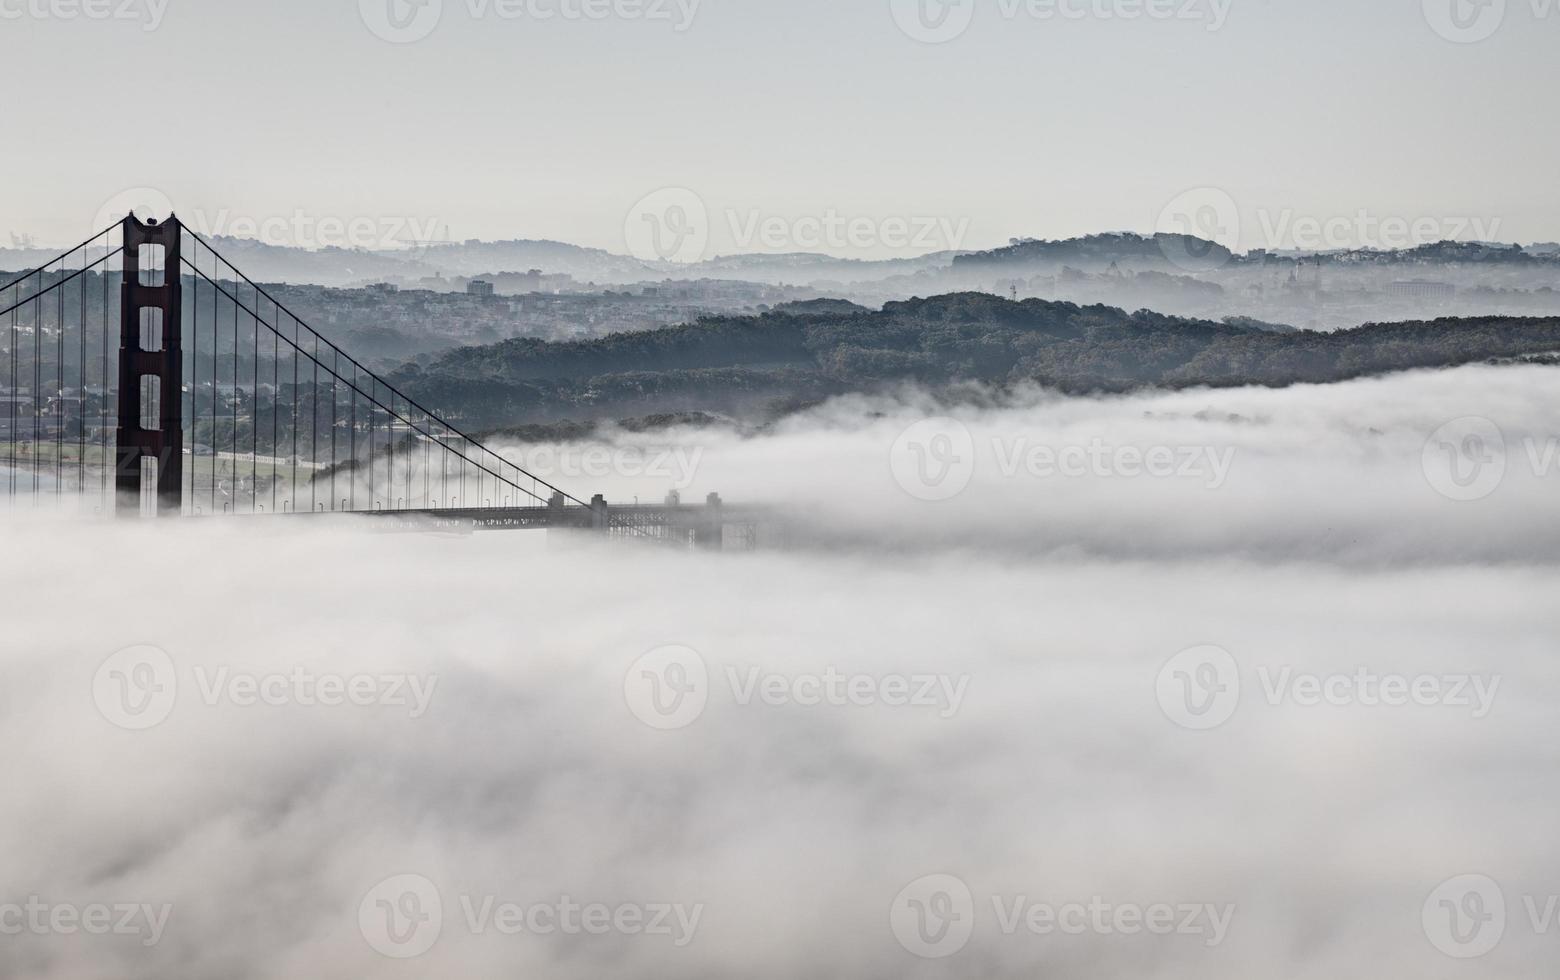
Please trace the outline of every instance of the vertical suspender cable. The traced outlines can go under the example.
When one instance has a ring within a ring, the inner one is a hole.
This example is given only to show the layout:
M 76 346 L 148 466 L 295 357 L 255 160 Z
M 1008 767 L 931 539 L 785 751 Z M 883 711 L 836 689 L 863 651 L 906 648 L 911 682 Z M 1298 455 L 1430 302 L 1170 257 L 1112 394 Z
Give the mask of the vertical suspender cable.
M 231 482 L 228 495 L 231 501 L 231 511 L 237 515 L 239 508 L 239 463 L 238 430 L 241 395 L 239 384 L 240 369 L 239 362 L 240 345 L 239 340 L 239 300 L 238 293 L 241 287 L 234 269 L 234 295 L 230 301 L 233 307 L 233 360 L 232 383 L 232 420 L 230 434 L 231 451 L 229 457 L 230 462 Z
M 319 396 L 319 363 L 318 356 L 319 338 L 315 335 L 315 352 L 312 358 L 313 364 L 313 379 L 311 387 L 311 462 L 315 468 L 311 470 L 310 486 L 311 490 L 311 513 L 318 510 L 317 487 L 314 477 L 317 472 L 319 456 L 318 450 Z
M 102 402 L 100 408 L 101 465 L 104 475 L 103 495 L 105 512 L 111 503 L 109 491 L 113 484 L 116 463 L 110 460 L 108 435 L 108 409 L 118 386 L 109 379 L 110 342 L 110 305 L 109 264 L 106 260 L 103 267 L 103 326 L 101 372 Z M 105 249 L 110 244 L 106 238 Z
M 280 335 L 276 327 L 279 312 L 274 301 L 272 320 L 269 326 L 273 339 L 273 380 L 271 450 L 272 466 L 271 470 L 272 504 L 271 510 L 273 514 L 278 512 L 278 498 L 280 463 L 281 459 L 278 422 L 281 399 L 280 372 Z
M 55 409 L 55 454 L 56 470 L 55 497 L 59 497 L 62 491 L 63 477 L 64 382 L 65 364 L 65 324 L 66 312 L 65 297 L 68 287 L 63 285 L 58 291 L 58 315 L 56 345 Z M 63 259 L 60 264 L 60 276 L 64 277 L 66 267 Z
M 291 438 L 292 448 L 290 461 L 291 477 L 291 497 L 288 509 L 296 514 L 297 490 L 298 442 L 298 412 L 299 348 L 297 344 L 298 329 L 296 320 L 294 320 L 294 333 L 292 355 L 293 378 L 292 391 Z
M 191 515 L 195 513 L 198 505 L 196 470 L 202 458 L 199 454 L 198 405 L 198 380 L 199 298 L 200 277 L 192 276 L 191 316 L 190 387 L 190 410 L 188 414 L 190 433 L 189 441 L 190 457 L 189 463 L 190 503 Z M 197 254 L 192 247 L 191 255 Z
M 255 289 L 256 297 L 253 309 L 254 313 L 249 317 L 252 328 L 252 388 L 249 414 L 251 433 L 251 513 L 258 511 L 258 467 L 259 445 L 258 440 L 259 428 L 258 421 L 259 399 L 259 332 L 260 324 L 258 317 L 260 307 L 259 290 Z
M 85 418 L 87 389 L 86 366 L 87 332 L 87 249 L 82 250 L 82 277 L 78 285 L 80 312 L 78 326 L 79 331 L 78 346 L 78 403 L 77 416 L 78 460 L 77 489 L 78 496 L 85 496 L 86 439 Z
M 375 486 L 377 476 L 375 469 L 375 401 L 371 393 L 366 408 L 368 415 L 368 463 L 369 479 L 368 494 L 374 510 L 378 510 Z M 370 378 L 371 392 L 374 381 L 372 374 Z
M 41 367 L 41 349 L 42 321 L 41 317 L 42 299 L 33 302 L 35 311 L 34 334 L 34 381 L 32 389 L 33 427 L 32 449 L 34 506 L 36 506 L 36 497 L 39 491 L 39 476 L 40 472 L 38 447 L 40 418 L 42 410 L 39 401 L 42 386 Z M 40 287 L 47 275 L 40 275 Z
M 212 270 L 213 278 L 211 287 L 213 312 L 212 325 L 212 406 L 211 444 L 210 507 L 213 514 L 217 514 L 217 502 L 216 497 L 219 462 L 217 455 L 217 448 L 220 444 L 218 424 L 218 402 L 220 397 L 219 374 L 219 346 L 218 335 L 220 315 L 218 306 L 220 294 L 215 278 L 219 271 L 216 264 L 216 257 L 213 252 Z
M 332 395 L 331 400 L 331 458 L 330 511 L 334 512 L 337 508 L 337 496 L 336 486 L 338 462 L 337 455 L 337 431 L 339 400 L 339 352 L 332 344 L 333 362 L 331 374 Z
M 349 452 L 352 462 L 352 473 L 349 485 L 349 510 L 356 510 L 356 492 L 359 470 L 358 459 L 356 449 L 358 393 L 357 389 L 358 373 L 355 361 L 353 367 L 354 376 L 351 390 L 349 394 L 350 400 L 350 415 Z
M 10 312 L 11 320 L 11 334 L 10 351 L 11 359 L 9 399 L 8 458 L 8 476 L 9 496 L 13 507 L 16 492 L 17 440 L 17 407 L 19 396 L 17 388 L 19 333 L 17 311 L 14 307 Z M 14 286 L 10 305 L 14 305 L 19 294 L 19 288 Z

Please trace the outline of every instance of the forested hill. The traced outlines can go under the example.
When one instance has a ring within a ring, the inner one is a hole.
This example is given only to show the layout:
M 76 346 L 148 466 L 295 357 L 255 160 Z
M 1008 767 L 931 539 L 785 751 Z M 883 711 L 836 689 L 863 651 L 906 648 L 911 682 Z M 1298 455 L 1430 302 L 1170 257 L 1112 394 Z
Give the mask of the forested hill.
M 1332 333 L 1280 332 L 1236 320 L 1221 323 L 1035 299 L 1013 302 L 984 293 L 963 293 L 886 304 L 882 311 L 835 309 L 778 312 L 756 317 L 708 318 L 689 325 L 568 343 L 521 340 L 456 350 L 423 367 L 407 365 L 393 379 L 425 404 L 477 425 L 508 425 L 568 418 L 598 418 L 655 412 L 708 411 L 748 414 L 770 412 L 777 406 L 907 381 L 935 386 L 967 381 L 1007 384 L 1033 380 L 1070 392 L 1129 390 L 1134 387 L 1327 382 L 1409 368 L 1450 366 L 1496 358 L 1560 352 L 1560 318 L 1484 318 L 1377 324 Z

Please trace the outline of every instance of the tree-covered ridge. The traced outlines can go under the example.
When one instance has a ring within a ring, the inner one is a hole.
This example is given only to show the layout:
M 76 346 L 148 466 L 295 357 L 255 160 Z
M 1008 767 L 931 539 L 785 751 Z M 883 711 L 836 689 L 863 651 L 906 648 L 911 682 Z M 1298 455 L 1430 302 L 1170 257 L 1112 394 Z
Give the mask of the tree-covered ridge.
M 1014 239 L 1008 246 L 954 256 L 950 262 L 954 271 L 1057 265 L 1103 267 L 1115 261 L 1132 267 L 1163 265 L 1174 258 L 1194 257 L 1200 265 L 1212 268 L 1230 265 L 1262 265 L 1279 253 L 1264 249 L 1239 254 L 1218 243 L 1190 235 L 1167 233 L 1148 235 L 1122 232 L 1098 234 L 1060 240 Z M 1522 246 L 1511 244 L 1447 240 L 1394 249 L 1357 248 L 1283 253 L 1289 261 L 1302 260 L 1334 266 L 1368 264 L 1429 268 L 1445 264 L 1498 263 L 1552 267 L 1560 266 L 1560 253 L 1547 245 Z
M 709 318 L 672 328 L 558 344 L 526 339 L 453 351 L 423 368 L 408 366 L 395 378 L 432 406 L 491 425 L 630 412 L 751 410 L 781 399 L 806 399 L 912 381 L 933 386 L 973 381 L 997 384 L 1037 382 L 1069 392 L 1119 391 L 1147 385 L 1181 386 L 1327 382 L 1409 368 L 1450 366 L 1489 359 L 1560 351 L 1560 318 L 1481 318 L 1374 324 L 1332 333 L 1274 331 L 1274 325 L 1238 321 L 1216 322 L 1035 299 L 1013 302 L 985 293 L 961 293 L 887 304 L 881 311 L 778 312 L 756 317 Z

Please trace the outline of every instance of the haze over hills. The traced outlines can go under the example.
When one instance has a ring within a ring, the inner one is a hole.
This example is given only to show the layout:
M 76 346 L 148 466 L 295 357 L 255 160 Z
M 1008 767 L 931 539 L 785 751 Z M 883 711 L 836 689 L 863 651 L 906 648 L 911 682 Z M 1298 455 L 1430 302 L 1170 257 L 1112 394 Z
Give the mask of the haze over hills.
M 408 365 L 392 377 L 399 386 L 443 414 L 489 428 L 563 420 L 595 420 L 656 413 L 715 412 L 762 420 L 829 396 L 913 385 L 951 392 L 971 382 L 983 390 L 1033 383 L 1070 393 L 1121 392 L 1147 386 L 1179 387 L 1330 382 L 1413 368 L 1444 367 L 1504 358 L 1546 358 L 1560 351 L 1560 318 L 1494 318 L 1379 324 L 1334 333 L 1275 332 L 1241 321 L 1216 322 L 1034 299 L 1015 302 L 978 292 L 887 304 L 881 311 L 806 303 L 756 317 L 707 318 L 695 324 L 561 344 L 529 339 L 455 350 L 424 365 Z
M 439 243 L 393 249 L 305 248 L 273 244 L 251 238 L 208 236 L 217 249 L 258 281 L 335 286 L 361 286 L 385 281 L 404 286 L 425 285 L 457 290 L 471 277 L 535 270 L 573 278 L 582 284 L 619 285 L 673 278 L 685 279 L 716 278 L 775 284 L 805 284 L 816 281 L 867 282 L 949 266 L 958 252 L 936 252 L 921 256 L 881 260 L 850 259 L 815 252 L 747 253 L 720 256 L 689 263 L 644 260 L 599 249 L 546 240 L 474 241 Z M 27 270 L 53 260 L 64 248 L 0 248 L 0 269 Z
M 247 239 L 217 238 L 217 248 L 259 281 L 342 288 L 387 283 L 424 297 L 420 300 L 361 299 L 348 294 L 321 296 L 309 312 L 323 318 L 322 329 L 344 320 L 372 346 L 376 331 L 388 331 L 382 350 L 408 356 L 446 349 L 455 343 L 523 336 L 563 339 L 684 322 L 701 314 L 760 313 L 781 302 L 830 296 L 875 308 L 894 301 L 966 291 L 1136 309 L 1215 321 L 1231 317 L 1317 330 L 1345 329 L 1369 322 L 1463 316 L 1560 316 L 1560 245 L 1441 242 L 1397 249 L 1259 250 L 1239 254 L 1198 236 L 1118 232 L 1062 240 L 1014 239 L 1007 246 L 981 251 L 943 251 L 897 260 L 858 260 L 804 252 L 731 254 L 688 263 L 660 262 L 552 241 L 462 242 L 390 250 L 298 249 Z M 445 302 L 427 294 L 466 292 L 478 278 L 489 281 L 497 297 L 523 298 L 527 309 L 483 319 L 485 335 L 460 339 L 441 319 Z M 658 308 L 650 311 L 596 310 L 597 303 L 541 297 L 611 297 L 633 296 Z M 23 269 L 53 256 L 43 250 L 0 250 L 0 268 Z M 389 305 L 384 322 L 363 322 L 364 311 Z M 548 304 L 557 307 L 539 318 L 533 311 Z
M 1112 232 L 1059 240 L 1014 239 L 1006 246 L 984 250 L 940 251 L 894 259 L 853 259 L 806 251 L 730 253 L 693 262 L 650 261 L 601 249 L 548 240 L 464 241 L 385 249 L 303 248 L 273 244 L 250 238 L 212 237 L 215 246 L 259 281 L 346 286 L 391 282 L 404 286 L 437 284 L 442 278 L 449 289 L 472 277 L 535 270 L 598 285 L 624 285 L 670 278 L 707 278 L 804 285 L 830 282 L 845 288 L 875 284 L 891 289 L 906 289 L 913 283 L 943 287 L 970 286 L 994 276 L 1022 278 L 1055 274 L 1066 268 L 1094 274 L 1115 267 L 1123 273 L 1157 272 L 1180 277 L 1217 280 L 1220 273 L 1270 265 L 1310 262 L 1328 266 L 1418 267 L 1503 264 L 1550 272 L 1560 269 L 1560 243 L 1528 245 L 1444 241 L 1394 249 L 1259 249 L 1243 253 L 1192 235 Z M 55 257 L 54 248 L 0 247 L 0 269 L 31 269 Z

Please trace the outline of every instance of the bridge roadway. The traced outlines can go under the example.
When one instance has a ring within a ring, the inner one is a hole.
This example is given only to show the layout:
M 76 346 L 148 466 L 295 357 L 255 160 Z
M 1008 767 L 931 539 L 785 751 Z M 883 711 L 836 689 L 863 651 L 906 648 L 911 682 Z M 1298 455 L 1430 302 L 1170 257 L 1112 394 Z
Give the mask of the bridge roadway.
M 642 539 L 711 550 L 750 550 L 757 545 L 758 528 L 774 519 L 769 508 L 728 506 L 713 494 L 707 503 L 611 506 L 598 496 L 590 506 L 559 506 L 457 508 L 361 512 L 357 515 L 382 522 L 386 530 L 435 531 L 565 530 L 597 533 L 628 539 Z

